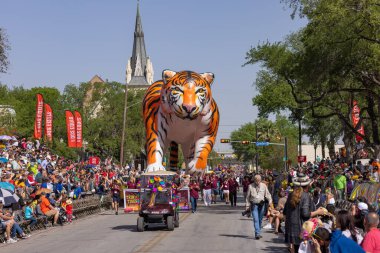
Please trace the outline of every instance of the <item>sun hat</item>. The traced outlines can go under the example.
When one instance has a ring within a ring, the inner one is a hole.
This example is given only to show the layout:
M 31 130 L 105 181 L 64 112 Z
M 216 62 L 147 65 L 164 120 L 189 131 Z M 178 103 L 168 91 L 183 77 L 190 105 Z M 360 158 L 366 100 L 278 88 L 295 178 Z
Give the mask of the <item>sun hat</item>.
M 368 205 L 367 204 L 363 202 L 359 202 L 358 204 L 358 208 L 360 211 L 367 210 L 368 210 Z
M 297 177 L 293 180 L 293 185 L 296 186 L 305 186 L 309 185 L 312 181 L 313 180 L 309 180 L 311 179 L 303 173 L 297 173 Z

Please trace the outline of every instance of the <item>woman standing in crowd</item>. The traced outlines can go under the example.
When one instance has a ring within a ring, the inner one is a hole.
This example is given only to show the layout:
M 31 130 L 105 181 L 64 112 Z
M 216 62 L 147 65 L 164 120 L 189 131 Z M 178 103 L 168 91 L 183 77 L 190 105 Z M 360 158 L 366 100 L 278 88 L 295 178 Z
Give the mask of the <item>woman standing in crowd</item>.
M 322 209 L 315 210 L 311 197 L 309 193 L 309 187 L 312 181 L 303 173 L 298 173 L 296 178 L 292 181 L 295 187 L 293 191 L 288 198 L 284 208 L 285 224 L 285 242 L 289 244 L 289 250 L 293 253 L 297 253 L 299 246 L 301 242 L 300 236 L 302 224 L 310 218 L 315 216 L 324 214 L 324 210 Z

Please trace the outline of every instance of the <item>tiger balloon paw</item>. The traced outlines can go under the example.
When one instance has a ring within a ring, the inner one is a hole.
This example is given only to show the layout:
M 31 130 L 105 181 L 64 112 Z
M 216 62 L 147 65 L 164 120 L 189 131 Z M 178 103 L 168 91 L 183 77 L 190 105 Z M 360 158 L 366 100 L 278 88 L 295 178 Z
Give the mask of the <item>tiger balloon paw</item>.
M 145 171 L 145 172 L 149 172 L 164 171 L 166 170 L 164 166 L 162 164 L 158 163 L 155 163 L 148 165 Z
M 197 160 L 192 160 L 188 165 L 188 173 L 192 175 L 196 175 L 195 176 L 203 174 L 205 172 L 207 165 L 199 167 L 199 163 L 197 163 Z

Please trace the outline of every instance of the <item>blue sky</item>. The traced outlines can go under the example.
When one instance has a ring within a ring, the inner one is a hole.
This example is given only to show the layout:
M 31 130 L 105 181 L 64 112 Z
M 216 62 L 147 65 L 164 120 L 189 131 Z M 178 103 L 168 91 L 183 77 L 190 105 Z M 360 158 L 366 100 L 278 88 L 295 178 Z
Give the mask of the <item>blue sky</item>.
M 297 30 L 306 24 L 306 20 L 292 20 L 288 9 L 278 0 L 239 0 L 231 1 L 209 0 L 141 0 L 140 7 L 147 51 L 152 61 L 155 72 L 155 80 L 161 79 L 162 69 L 183 70 L 191 70 L 199 72 L 213 72 L 216 78 L 213 85 L 213 95 L 217 102 L 221 113 L 221 120 L 218 138 L 228 138 L 231 131 L 238 128 L 242 124 L 255 120 L 257 116 L 257 108 L 253 107 L 251 100 L 255 93 L 254 81 L 260 66 L 250 66 L 242 67 L 245 61 L 245 54 L 251 47 L 263 42 L 283 40 L 287 34 Z M 53 86 L 62 90 L 66 84 L 85 82 L 89 80 L 96 74 L 111 81 L 124 82 L 126 64 L 132 52 L 133 34 L 137 2 L 133 0 L 67 0 L 63 1 L 53 0 L 2 0 L 0 15 L 0 26 L 6 29 L 12 48 L 8 55 L 11 63 L 8 74 L 0 74 L 0 82 L 12 86 L 22 85 L 28 88 L 36 86 Z M 216 151 L 229 149 L 218 142 L 215 147 Z

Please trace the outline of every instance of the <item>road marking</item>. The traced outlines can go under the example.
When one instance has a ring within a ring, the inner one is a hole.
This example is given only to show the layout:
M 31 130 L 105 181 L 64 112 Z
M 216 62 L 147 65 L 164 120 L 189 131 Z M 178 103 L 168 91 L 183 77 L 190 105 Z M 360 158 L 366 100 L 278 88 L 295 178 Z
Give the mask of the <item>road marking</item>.
M 133 252 L 136 253 L 145 253 L 150 252 L 151 249 L 155 246 L 167 236 L 173 232 L 171 231 L 161 231 L 155 236 L 145 244 L 143 245 L 135 251 Z M 180 215 L 180 224 L 186 219 L 190 216 L 191 213 L 189 212 L 182 215 Z

